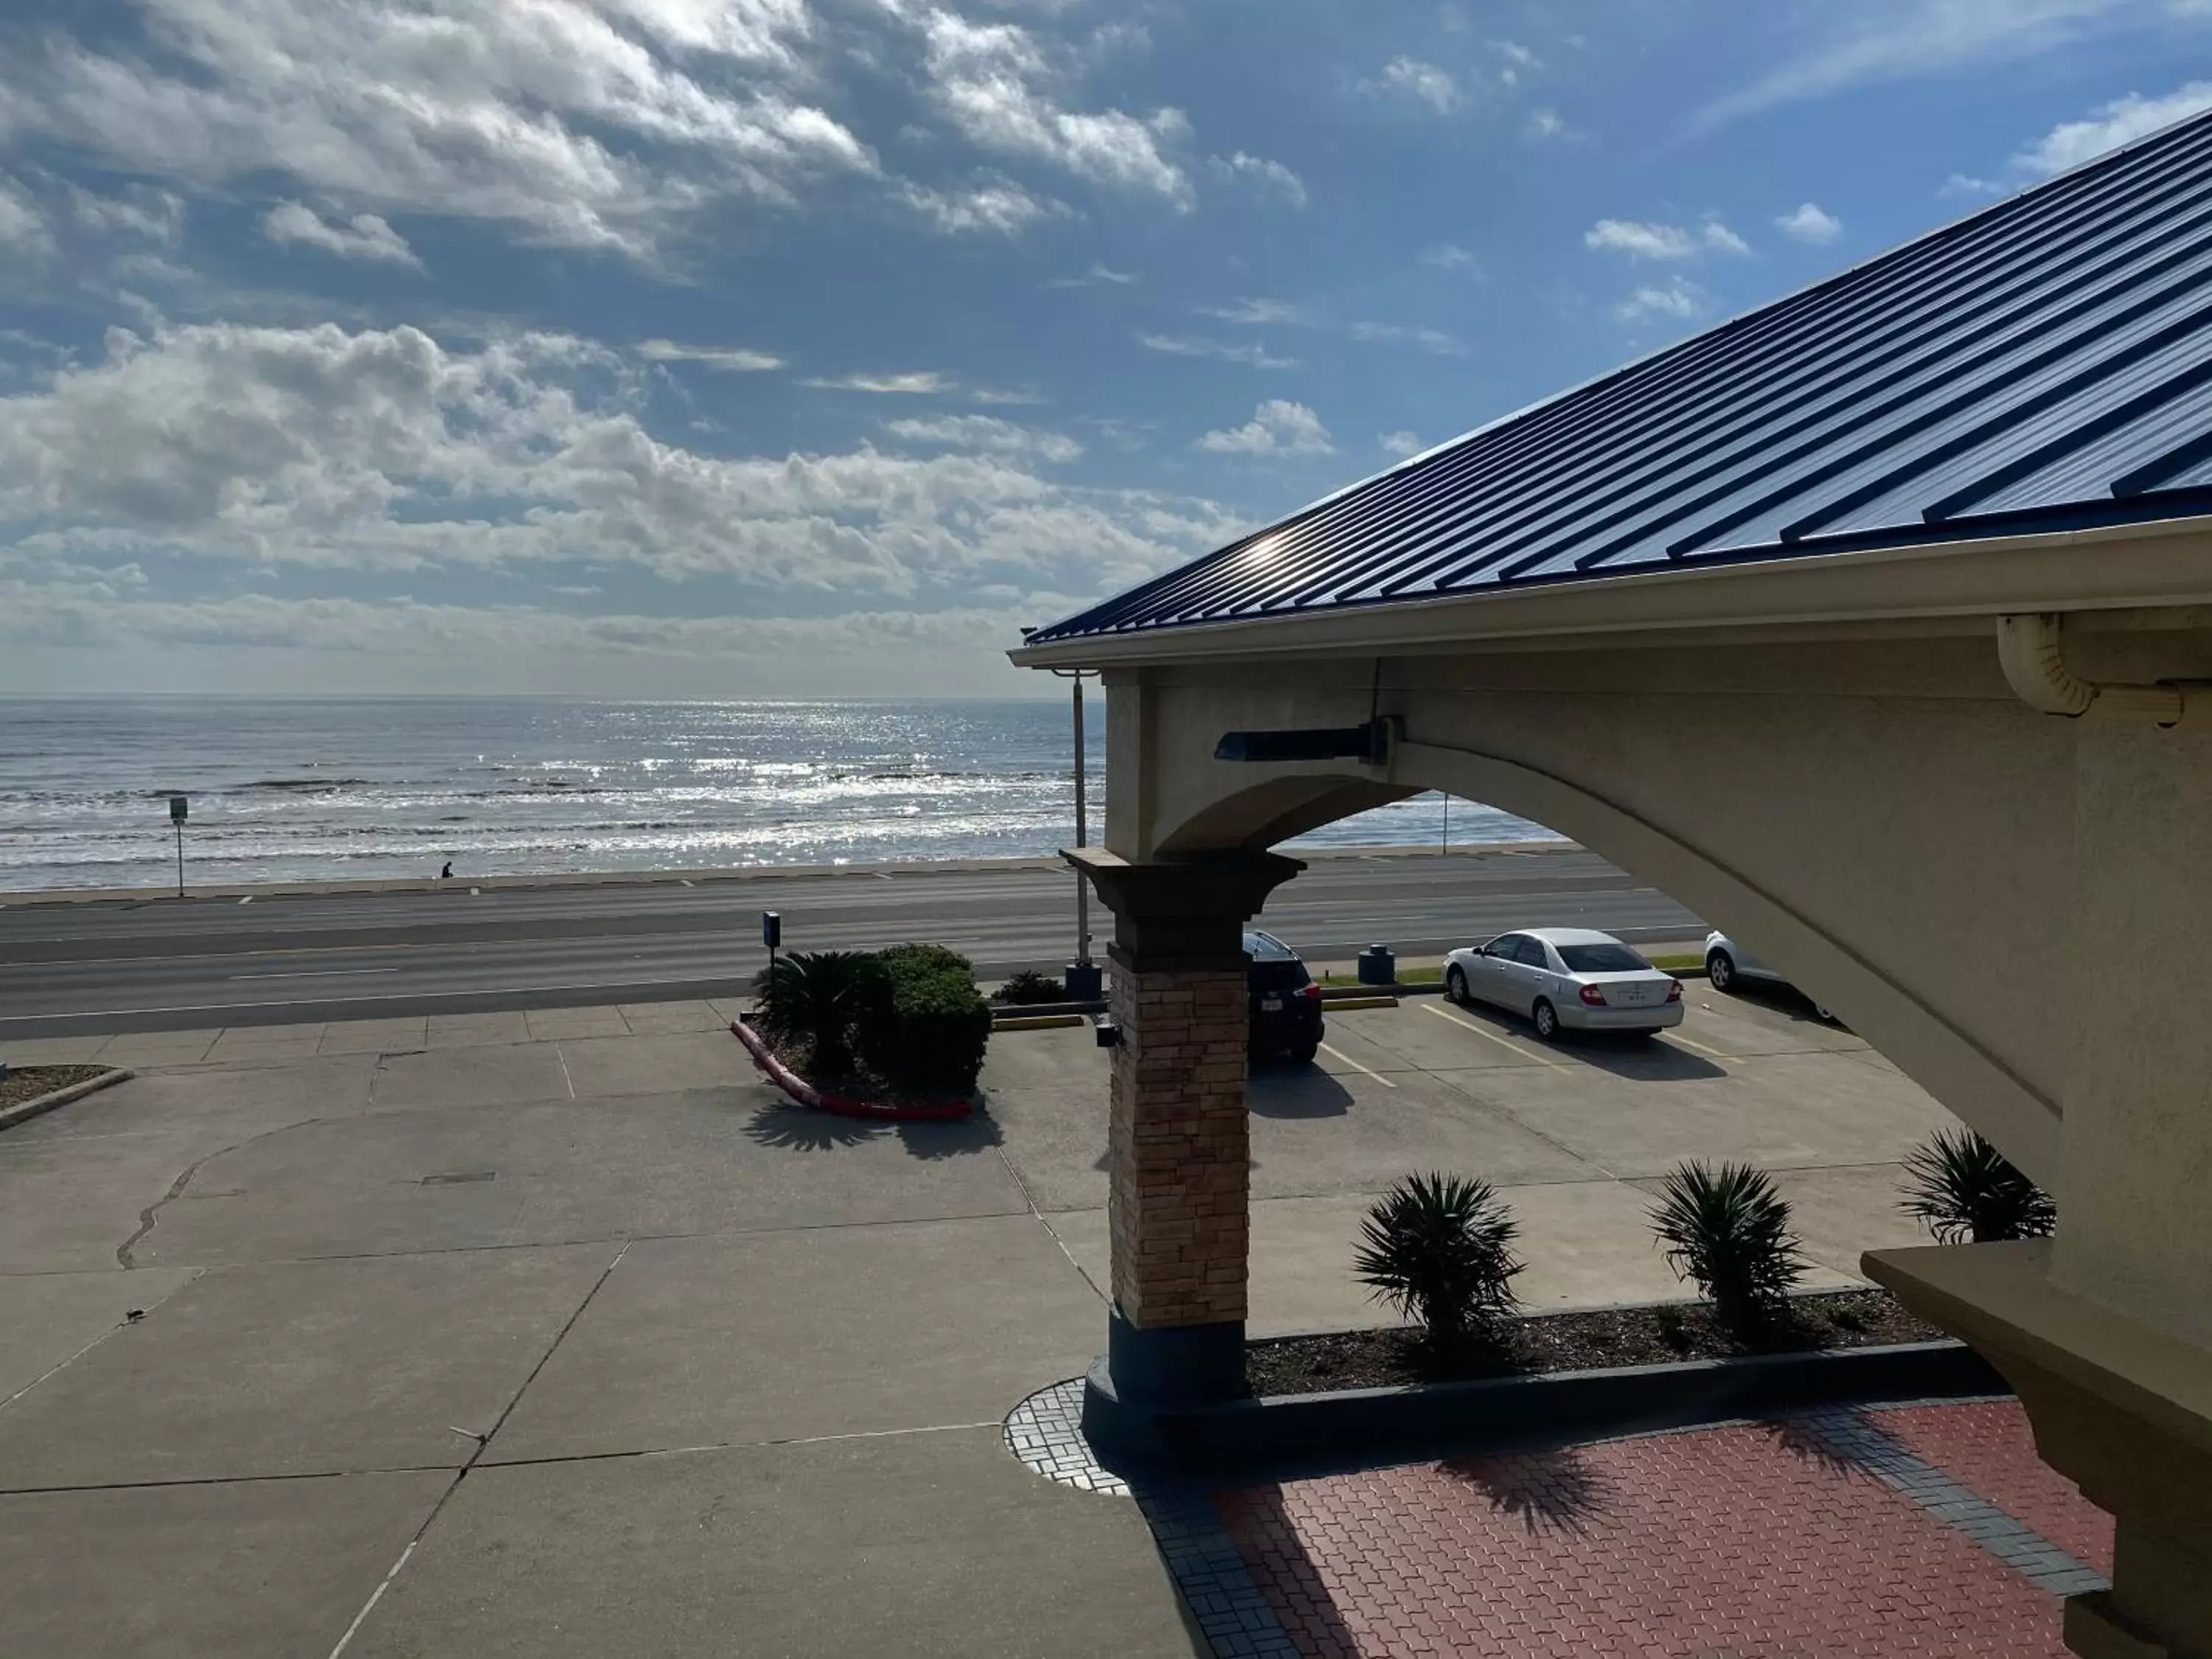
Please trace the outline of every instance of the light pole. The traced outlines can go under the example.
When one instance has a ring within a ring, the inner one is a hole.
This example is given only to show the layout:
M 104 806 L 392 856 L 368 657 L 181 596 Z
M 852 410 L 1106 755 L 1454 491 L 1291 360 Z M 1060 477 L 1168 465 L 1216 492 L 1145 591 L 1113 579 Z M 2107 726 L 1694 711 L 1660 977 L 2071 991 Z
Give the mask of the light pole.
M 1054 670 L 1054 673 L 1071 680 L 1072 708 L 1073 766 L 1075 793 L 1075 848 L 1087 847 L 1087 763 L 1084 680 L 1095 675 L 1096 671 Z M 1103 975 L 1090 955 L 1089 887 L 1079 871 L 1076 874 L 1077 951 L 1066 973 L 1066 992 L 1071 1001 L 1097 1001 L 1103 990 Z

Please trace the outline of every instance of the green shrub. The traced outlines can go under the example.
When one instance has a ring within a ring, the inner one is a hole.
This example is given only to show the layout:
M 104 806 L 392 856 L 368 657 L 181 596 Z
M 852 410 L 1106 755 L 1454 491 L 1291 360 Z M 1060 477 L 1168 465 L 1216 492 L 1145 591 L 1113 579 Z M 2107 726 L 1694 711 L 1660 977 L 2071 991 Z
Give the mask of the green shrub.
M 991 1008 L 975 986 L 973 966 L 965 957 L 940 946 L 909 943 L 879 953 L 882 973 L 875 1003 L 860 1029 L 861 1052 L 872 1068 L 893 1085 L 910 1090 L 963 1091 L 973 1088 L 981 1066 L 991 1028 Z
M 823 1074 L 837 1074 L 852 1070 L 854 1036 L 882 1000 L 884 972 L 879 959 L 872 953 L 853 951 L 795 952 L 779 958 L 756 979 L 753 1022 L 779 1042 L 804 1043 L 808 1049 L 810 1069 Z
M 1378 1201 L 1362 1226 L 1362 1246 L 1354 1259 L 1358 1276 L 1382 1299 L 1425 1328 L 1431 1341 L 1442 1347 L 1455 1346 L 1471 1337 L 1492 1339 L 1518 1304 L 1510 1280 L 1524 1267 L 1510 1249 L 1519 1227 L 1489 1182 L 1437 1175 L 1407 1176 Z
M 992 1001 L 1008 1006 L 1030 1006 L 1057 1003 L 1066 1000 L 1066 987 L 1061 980 L 1031 970 L 1023 970 L 1006 980 L 993 995 Z
M 1683 1164 L 1667 1177 L 1661 1203 L 1650 1212 L 1658 1238 L 1668 1247 L 1666 1257 L 1679 1276 L 1696 1283 L 1723 1322 L 1738 1328 L 1754 1327 L 1781 1310 L 1805 1267 L 1799 1243 L 1790 1225 L 1790 1206 L 1765 1172 L 1747 1165 L 1723 1164 L 1717 1170 L 1698 1161 Z
M 1940 1243 L 1986 1243 L 2045 1237 L 2054 1231 L 2057 1214 L 2053 1200 L 1978 1133 L 1939 1131 L 1905 1160 L 1906 1197 L 1899 1206 L 1923 1221 Z

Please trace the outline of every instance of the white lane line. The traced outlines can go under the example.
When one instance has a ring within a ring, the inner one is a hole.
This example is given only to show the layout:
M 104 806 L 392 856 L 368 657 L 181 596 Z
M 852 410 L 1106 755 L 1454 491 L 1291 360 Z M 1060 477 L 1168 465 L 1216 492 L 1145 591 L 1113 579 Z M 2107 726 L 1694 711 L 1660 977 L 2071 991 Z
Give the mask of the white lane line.
M 226 977 L 233 981 L 329 976 L 356 976 L 372 975 L 396 974 L 401 969 L 396 966 L 351 969 L 291 970 L 233 975 Z
M 696 886 L 696 883 L 689 879 L 679 878 L 680 884 L 687 888 L 692 888 Z
M 248 895 L 240 898 L 237 902 L 240 907 L 249 904 L 252 902 L 252 895 Z
M 1474 1020 L 1430 1001 L 1421 1005 L 1425 1011 L 1486 1038 L 1523 1059 L 1550 1068 L 1563 1069 L 1559 1062 L 1527 1048 Z
M 468 890 L 470 896 L 474 897 L 482 896 L 479 888 L 472 886 Z
M 1317 1044 L 1321 1050 L 1388 1088 L 1395 1090 L 1398 1085 L 1389 1078 L 1361 1064 L 1325 1042 Z
M 1735 1058 L 1683 1035 L 1678 1027 L 1667 1032 L 1668 1040 L 1683 1044 L 1702 1054 L 1715 1060 L 1725 1060 Z

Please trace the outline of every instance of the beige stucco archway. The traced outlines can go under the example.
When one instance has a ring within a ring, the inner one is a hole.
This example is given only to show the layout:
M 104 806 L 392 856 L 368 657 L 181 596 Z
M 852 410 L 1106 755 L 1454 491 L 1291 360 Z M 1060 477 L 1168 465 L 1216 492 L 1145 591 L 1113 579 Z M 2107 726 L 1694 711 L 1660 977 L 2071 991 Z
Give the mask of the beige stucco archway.
M 2118 1609 L 2087 1601 L 2069 1611 L 2069 1633 L 2095 1650 L 2096 1626 L 2158 1632 L 2175 1654 L 2212 1651 L 2212 1028 L 2199 989 L 2212 916 L 2212 702 L 2195 688 L 2212 683 L 2212 526 L 2190 520 L 2124 529 L 1820 557 L 1059 642 L 1017 659 L 1104 670 L 1109 709 L 1108 850 L 1133 872 L 1233 863 L 1330 818 L 1425 788 L 1443 788 L 1549 824 L 1663 890 L 1771 959 L 2057 1194 L 2064 1223 L 2056 1244 L 1890 1253 L 1869 1269 L 1992 1357 L 2027 1399 L 2046 1455 L 2120 1519 Z M 1191 1029 L 1172 953 L 1119 964 L 1148 970 L 1124 1023 L 1172 1039 L 1127 1079 L 1116 1115 L 1181 1078 L 1176 1065 L 1226 1066 Z M 1213 758 L 1224 732 L 1352 726 L 1381 715 L 1396 723 L 1389 759 L 1255 766 Z M 2081 719 L 2060 717 L 2000 635 L 2050 643 L 2055 675 L 2116 690 Z M 1135 942 L 1153 903 L 1126 877 L 1117 912 Z M 1212 1310 L 1241 1309 L 1218 1263 L 1198 1262 Z M 1217 1139 L 1176 1143 L 1186 1164 L 1231 1146 L 1224 1119 Z M 1129 1185 L 1133 1218 L 1173 1170 Z M 1135 1218 L 1115 1230 L 1116 1255 L 1146 1250 Z M 1251 905 L 1288 872 L 1275 868 L 1247 884 Z M 1222 1227 L 1212 1249 L 1242 1256 L 1242 1230 Z M 1203 883 L 1178 889 L 1186 906 L 1214 903 Z

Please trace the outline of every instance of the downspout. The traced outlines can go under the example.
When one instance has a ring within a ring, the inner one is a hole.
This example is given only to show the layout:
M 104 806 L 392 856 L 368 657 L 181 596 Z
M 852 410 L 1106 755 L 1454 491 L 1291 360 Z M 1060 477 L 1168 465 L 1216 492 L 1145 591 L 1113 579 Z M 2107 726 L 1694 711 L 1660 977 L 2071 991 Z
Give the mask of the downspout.
M 2059 615 L 2046 612 L 2003 615 L 1997 619 L 1999 658 L 2008 684 L 2025 702 L 2043 713 L 2070 718 L 2088 715 L 2146 720 L 2165 727 L 2176 725 L 2185 717 L 2189 699 L 2183 688 L 2172 683 L 2144 684 L 2094 683 L 2078 677 L 2065 661 Z

